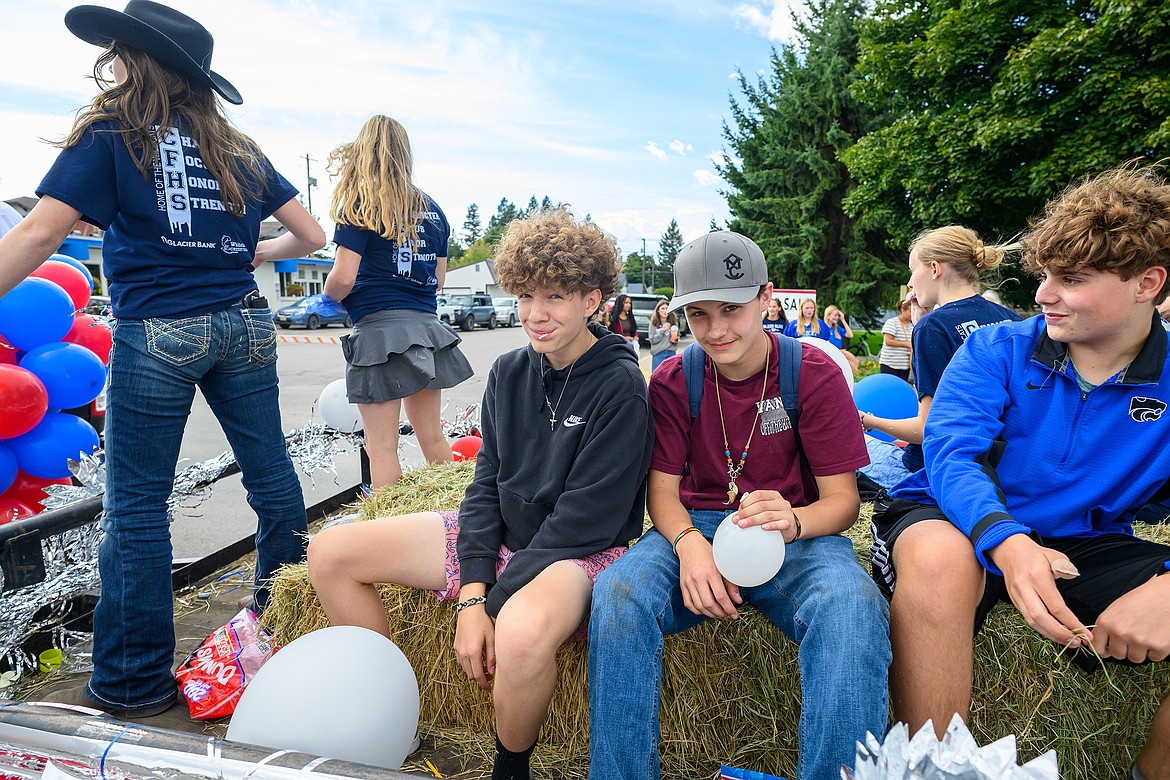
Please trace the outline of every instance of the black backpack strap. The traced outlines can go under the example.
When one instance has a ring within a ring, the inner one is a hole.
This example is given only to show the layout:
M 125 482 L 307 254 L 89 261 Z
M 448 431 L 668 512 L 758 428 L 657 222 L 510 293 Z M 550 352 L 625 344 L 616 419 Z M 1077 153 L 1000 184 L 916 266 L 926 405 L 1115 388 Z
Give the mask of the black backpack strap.
M 682 368 L 687 389 L 689 403 L 690 417 L 692 421 L 696 418 L 699 411 L 703 394 L 703 389 L 705 354 L 700 346 L 695 342 L 684 348 L 682 359 Z

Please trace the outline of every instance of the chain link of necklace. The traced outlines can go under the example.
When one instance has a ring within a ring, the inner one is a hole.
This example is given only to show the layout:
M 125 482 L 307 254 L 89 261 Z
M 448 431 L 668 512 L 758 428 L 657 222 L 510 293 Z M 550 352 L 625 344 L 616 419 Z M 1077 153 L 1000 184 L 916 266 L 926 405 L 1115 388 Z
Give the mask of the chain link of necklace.
M 716 389 L 716 395 L 725 447 L 729 480 L 728 487 L 728 499 L 724 504 L 729 506 L 733 503 L 740 492 L 737 483 L 737 478 L 742 474 L 752 439 L 760 417 L 763 401 L 766 396 L 772 339 L 769 336 L 766 340 L 766 351 L 764 365 L 763 386 L 761 392 L 760 402 L 757 406 L 757 412 L 752 424 L 747 441 L 741 454 L 738 465 L 733 464 L 726 428 L 722 406 L 719 384 L 719 372 L 717 366 L 713 361 L 712 365 L 714 373 Z
M 574 360 L 570 365 L 565 378 L 565 382 L 556 405 L 553 405 L 550 398 L 547 394 L 543 394 L 550 411 L 550 430 L 555 431 L 557 421 L 557 411 L 562 401 L 569 382 L 573 368 L 578 360 Z M 553 370 L 542 354 L 542 361 L 549 366 L 549 371 Z

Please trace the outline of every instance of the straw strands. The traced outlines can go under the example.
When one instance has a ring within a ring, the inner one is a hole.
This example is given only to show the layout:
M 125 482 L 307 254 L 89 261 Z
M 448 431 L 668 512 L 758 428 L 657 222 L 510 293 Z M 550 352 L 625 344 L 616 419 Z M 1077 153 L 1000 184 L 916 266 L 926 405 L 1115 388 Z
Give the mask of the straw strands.
M 1071 665 L 1057 647 L 1028 628 L 1013 610 L 1003 605 L 992 613 L 976 643 L 975 697 L 970 718 L 972 731 L 981 745 L 1015 733 L 1023 761 L 1054 747 L 1058 751 L 1062 777 L 1072 780 L 1119 776 L 1144 743 L 1154 711 L 1170 689 L 1170 663 L 1131 668 L 1113 664 L 1090 677 Z M 746 609 L 738 621 L 708 623 L 666 640 L 663 671 L 661 763 L 664 777 L 711 777 L 721 764 L 746 767 L 783 776 L 795 776 L 800 700 L 796 647 L 755 610 Z M 489 762 L 495 746 L 491 699 L 463 675 L 453 655 L 455 615 L 451 602 L 440 603 L 429 593 L 393 586 L 381 586 L 392 637 L 411 662 L 420 684 L 422 733 L 458 750 L 469 763 Z M 585 645 L 574 643 L 559 652 L 560 684 L 533 761 L 537 774 L 585 778 L 588 766 L 588 702 Z M 426 467 L 408 473 L 397 486 L 380 491 L 362 505 L 365 516 L 373 517 L 457 507 L 475 466 L 465 463 Z M 265 621 L 282 644 L 327 624 L 303 565 L 284 568 L 275 579 Z M 850 535 L 864 567 L 868 567 L 868 505 Z M 1170 525 L 1143 527 L 1139 534 L 1170 545 Z

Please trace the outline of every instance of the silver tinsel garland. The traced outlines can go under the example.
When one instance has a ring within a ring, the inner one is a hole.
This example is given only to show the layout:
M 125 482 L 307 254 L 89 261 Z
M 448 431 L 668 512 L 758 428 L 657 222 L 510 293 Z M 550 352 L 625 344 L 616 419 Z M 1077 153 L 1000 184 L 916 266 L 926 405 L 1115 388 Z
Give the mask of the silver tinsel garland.
M 0 681 L 0 700 L 11 698 L 15 686 L 31 672 L 37 672 L 37 659 L 23 648 L 36 632 L 51 632 L 53 645 L 65 651 L 65 666 L 79 672 L 77 654 L 68 652 L 91 635 L 67 630 L 61 625 L 71 600 L 99 589 L 100 583 L 97 568 L 97 550 L 103 535 L 98 522 L 41 541 L 47 577 L 40 583 L 0 594 L 0 666 L 8 667 Z M 333 475 L 336 481 L 336 457 L 356 452 L 364 442 L 363 435 L 337 431 L 321 423 L 310 423 L 285 435 L 289 455 L 297 468 L 312 480 L 319 471 Z M 176 474 L 173 491 L 167 502 L 170 518 L 193 511 L 210 497 L 214 482 L 236 462 L 231 450 L 191 465 Z M 80 485 L 50 485 L 45 489 L 46 497 L 39 502 L 49 511 L 104 494 L 104 453 L 100 450 L 68 465 Z M 452 421 L 443 421 L 443 433 L 451 438 L 478 432 L 479 406 L 473 405 L 458 411 Z M 413 433 L 405 422 L 403 434 Z

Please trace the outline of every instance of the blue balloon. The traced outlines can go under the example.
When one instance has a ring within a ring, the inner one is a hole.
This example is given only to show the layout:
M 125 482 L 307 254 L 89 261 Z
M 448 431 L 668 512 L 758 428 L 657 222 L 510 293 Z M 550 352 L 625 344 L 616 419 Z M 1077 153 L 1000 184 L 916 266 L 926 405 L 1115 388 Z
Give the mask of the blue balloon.
M 0 299 L 0 333 L 4 334 L 9 344 L 24 350 L 30 350 L 43 344 L 60 341 L 72 328 L 75 310 L 73 304 L 68 295 L 59 285 L 44 279 L 32 277 L 25 279 Z
M 853 394 L 857 409 L 886 419 L 904 419 L 918 416 L 918 399 L 916 390 L 907 382 L 891 374 L 875 374 L 865 377 L 854 385 Z M 884 441 L 893 441 L 893 437 L 879 431 L 870 431 L 869 435 Z
M 78 460 L 82 453 L 89 455 L 99 446 L 98 434 L 90 423 L 74 415 L 50 411 L 32 431 L 5 441 L 16 456 L 19 468 L 27 474 L 44 479 L 54 479 L 65 478 L 71 475 L 67 463 L 69 459 Z
M 95 282 L 91 272 L 80 260 L 64 254 L 58 253 L 50 256 L 47 260 L 55 260 L 68 263 L 81 271 L 89 282 L 91 294 L 95 287 Z
M 2 494 L 14 483 L 17 475 L 18 465 L 17 458 L 10 448 L 4 442 L 0 442 L 0 494 Z
M 72 343 L 56 342 L 42 345 L 31 350 L 20 360 L 20 366 L 36 375 L 45 386 L 48 393 L 48 405 L 50 409 L 72 409 L 89 403 L 99 396 L 105 385 L 106 369 L 99 357 L 88 348 Z

